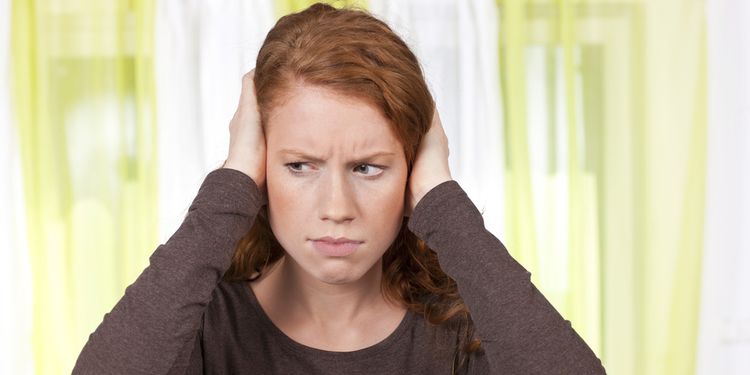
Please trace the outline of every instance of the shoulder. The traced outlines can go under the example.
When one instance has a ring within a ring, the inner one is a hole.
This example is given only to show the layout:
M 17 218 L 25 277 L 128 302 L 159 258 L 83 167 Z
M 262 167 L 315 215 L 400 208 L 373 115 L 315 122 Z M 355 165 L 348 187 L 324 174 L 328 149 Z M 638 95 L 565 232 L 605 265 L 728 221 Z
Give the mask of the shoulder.
M 256 313 L 253 309 L 249 288 L 245 281 L 231 281 L 221 280 L 214 290 L 208 303 L 204 314 L 205 326 L 220 331 L 237 329 L 239 324 L 255 321 L 257 319 L 245 319 L 248 317 L 254 317 Z
M 467 333 L 470 329 L 471 319 L 469 314 L 457 314 L 440 324 L 432 324 L 420 314 L 414 314 L 418 317 L 415 325 L 414 344 L 420 352 L 429 353 L 430 363 L 447 365 L 451 372 L 457 374 L 476 373 L 483 374 L 488 373 L 488 365 L 486 356 L 482 347 L 477 350 L 467 354 L 464 349 L 467 339 Z
M 423 314 L 415 313 L 417 324 L 415 324 L 416 329 L 423 335 L 429 338 L 431 343 L 435 345 L 447 348 L 455 348 L 462 336 L 465 335 L 468 325 L 467 317 L 459 314 L 452 317 L 439 324 L 431 323 Z

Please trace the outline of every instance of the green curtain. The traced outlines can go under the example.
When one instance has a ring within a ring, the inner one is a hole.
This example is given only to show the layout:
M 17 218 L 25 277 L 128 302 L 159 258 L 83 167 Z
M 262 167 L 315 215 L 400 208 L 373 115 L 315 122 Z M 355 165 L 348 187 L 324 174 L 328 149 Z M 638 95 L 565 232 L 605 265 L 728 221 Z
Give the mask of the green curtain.
M 32 343 L 36 374 L 70 373 L 77 355 L 90 334 L 144 267 L 157 243 L 157 196 L 155 156 L 153 62 L 153 2 L 144 0 L 93 1 L 83 0 L 18 0 L 12 2 L 11 51 L 13 105 L 19 134 L 33 286 L 33 322 Z
M 368 0 L 274 0 L 274 7 L 275 15 L 277 19 L 282 16 L 294 12 L 298 12 L 304 10 L 314 3 L 321 2 L 327 3 L 337 8 L 355 6 L 364 9 L 368 9 Z
M 501 239 L 515 257 L 531 272 L 535 283 L 592 347 L 612 374 L 685 374 L 694 373 L 700 282 L 706 148 L 706 60 L 704 2 L 675 0 L 646 1 L 500 0 L 500 53 L 506 150 L 506 229 Z M 21 148 L 33 287 L 33 349 L 37 374 L 69 373 L 77 354 L 92 331 L 145 266 L 158 241 L 154 78 L 153 73 L 153 1 L 13 0 L 11 32 L 12 97 Z M 276 16 L 303 9 L 315 1 L 275 0 Z M 355 4 L 367 8 L 367 1 L 335 1 L 336 6 Z
M 610 374 L 694 374 L 700 292 L 706 155 L 706 66 L 705 5 L 702 1 L 570 0 L 546 1 L 500 0 L 500 56 L 506 142 L 506 244 L 511 252 L 531 273 L 534 282 L 602 359 Z M 540 123 L 545 138 L 543 149 L 530 146 L 536 136 L 531 133 L 532 123 Z M 548 159 L 536 164 L 535 158 L 542 150 Z M 540 76 L 544 83 L 541 91 L 536 83 Z M 548 114 L 539 121 L 539 112 Z

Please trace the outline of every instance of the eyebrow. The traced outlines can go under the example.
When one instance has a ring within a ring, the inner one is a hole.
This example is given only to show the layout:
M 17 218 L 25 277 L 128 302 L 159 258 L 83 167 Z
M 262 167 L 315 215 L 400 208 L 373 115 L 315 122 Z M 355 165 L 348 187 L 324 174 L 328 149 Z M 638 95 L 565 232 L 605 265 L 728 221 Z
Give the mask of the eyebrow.
M 279 151 L 279 154 L 284 154 L 296 156 L 305 159 L 315 162 L 324 162 L 323 158 L 317 156 L 309 155 L 299 150 L 291 149 L 283 149 Z M 380 151 L 371 154 L 360 157 L 354 160 L 356 162 L 360 162 L 366 160 L 370 160 L 375 158 L 379 156 L 392 156 L 396 153 L 385 151 Z

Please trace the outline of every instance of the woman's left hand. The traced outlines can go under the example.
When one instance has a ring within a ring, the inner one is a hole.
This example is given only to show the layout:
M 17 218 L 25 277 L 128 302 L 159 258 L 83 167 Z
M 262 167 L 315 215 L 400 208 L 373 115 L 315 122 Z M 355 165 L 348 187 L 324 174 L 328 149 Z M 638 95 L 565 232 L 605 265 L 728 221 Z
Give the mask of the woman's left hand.
M 408 189 L 405 199 L 405 211 L 404 216 L 411 216 L 414 209 L 423 196 L 433 188 L 443 182 L 452 180 L 449 168 L 448 158 L 449 154 L 448 139 L 443 129 L 436 107 L 430 128 L 421 141 L 415 159 L 411 172 L 407 182 Z

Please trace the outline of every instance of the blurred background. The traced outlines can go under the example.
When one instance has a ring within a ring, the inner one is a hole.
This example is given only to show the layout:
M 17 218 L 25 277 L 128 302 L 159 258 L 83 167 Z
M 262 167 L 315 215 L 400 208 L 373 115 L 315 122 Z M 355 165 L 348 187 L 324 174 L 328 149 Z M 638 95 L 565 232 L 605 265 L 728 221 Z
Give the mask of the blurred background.
M 450 141 L 452 174 L 484 214 L 486 226 L 532 274 L 532 280 L 604 362 L 609 374 L 750 374 L 750 80 L 750 3 L 742 0 L 371 0 L 334 2 L 337 7 L 352 4 L 366 8 L 391 25 L 419 56 Z M 251 69 L 266 33 L 281 15 L 306 8 L 312 1 L 270 0 L 0 0 L 0 295 L 0 361 L 8 374 L 68 374 L 86 339 L 148 263 L 148 256 L 176 230 L 206 173 L 222 165 L 228 148 L 228 125 L 238 101 L 242 74 Z

